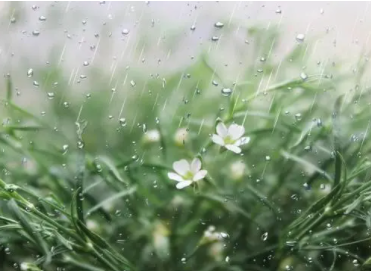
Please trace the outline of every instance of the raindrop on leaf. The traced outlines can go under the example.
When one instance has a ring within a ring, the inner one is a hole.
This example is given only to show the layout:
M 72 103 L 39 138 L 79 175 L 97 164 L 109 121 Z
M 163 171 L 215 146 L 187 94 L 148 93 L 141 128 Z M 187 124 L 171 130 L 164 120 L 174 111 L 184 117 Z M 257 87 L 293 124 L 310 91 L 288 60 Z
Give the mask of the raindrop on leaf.
M 46 21 L 46 17 L 44 16 L 40 16 L 39 19 L 39 21 Z
M 123 29 L 122 32 L 123 35 L 128 35 L 129 34 L 129 30 L 127 29 Z
M 40 32 L 38 30 L 34 30 L 33 32 L 32 30 L 32 35 L 35 36 L 39 36 Z

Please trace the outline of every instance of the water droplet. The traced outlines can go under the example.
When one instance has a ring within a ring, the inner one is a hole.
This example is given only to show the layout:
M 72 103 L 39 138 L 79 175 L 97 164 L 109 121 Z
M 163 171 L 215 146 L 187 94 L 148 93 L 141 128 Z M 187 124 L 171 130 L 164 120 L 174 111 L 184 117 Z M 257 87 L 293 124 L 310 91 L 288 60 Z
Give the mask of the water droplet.
M 226 262 L 228 263 L 230 261 L 230 257 L 228 256 L 226 256 L 225 261 Z
M 218 86 L 218 82 L 214 80 L 212 81 L 212 85 L 217 86 Z
M 305 35 L 303 34 L 299 34 L 296 36 L 296 40 L 300 43 L 304 41 L 305 39 Z
M 70 107 L 69 106 L 69 103 L 67 102 L 63 102 L 63 106 L 66 108 Z
M 82 75 L 79 76 L 81 80 L 82 79 L 86 79 L 87 77 L 87 76 L 82 74 Z
M 125 28 L 125 29 L 122 30 L 122 34 L 124 35 L 128 35 L 129 34 L 129 30 Z
M 223 88 L 221 91 L 222 95 L 226 97 L 230 96 L 232 93 L 232 89 L 228 88 Z
M 298 122 L 299 121 L 302 119 L 302 115 L 300 113 L 296 113 L 298 114 L 295 114 L 295 118 Z
M 133 88 L 136 84 L 135 81 L 131 80 L 130 83 L 130 84 Z
M 261 239 L 262 241 L 266 241 L 268 238 L 268 232 L 264 232 L 266 233 L 262 234 Z
M 48 99 L 53 99 L 55 96 L 56 95 L 52 92 L 48 92 L 47 95 Z
M 15 23 L 16 22 L 16 18 L 14 17 L 13 16 L 10 20 L 11 23 Z
M 44 16 L 40 16 L 39 19 L 39 21 L 46 21 L 46 17 Z
M 38 30 L 34 30 L 33 32 L 32 30 L 32 35 L 35 36 L 39 36 L 40 32 Z
M 127 122 L 125 118 L 120 118 L 119 120 L 120 126 L 125 127 L 127 124 Z
M 270 156 L 266 156 L 265 159 L 266 161 L 270 161 L 271 159 L 271 157 Z
M 275 12 L 277 14 L 281 14 L 282 12 L 283 11 L 279 8 L 277 8 Z
M 296 194 L 292 194 L 291 197 L 291 199 L 296 200 L 298 200 L 298 196 Z
M 316 124 L 317 122 L 317 127 L 322 127 L 322 120 L 321 119 L 317 119 Z
M 184 265 L 186 262 L 186 258 L 182 258 L 181 261 Z
M 223 28 L 224 26 L 225 25 L 221 22 L 217 22 L 213 25 L 218 28 Z
M 121 211 L 120 210 L 116 210 L 115 212 L 115 216 L 121 216 Z
M 78 141 L 77 143 L 77 147 L 80 149 L 84 148 L 84 143 L 82 141 Z
M 302 72 L 300 75 L 301 78 L 304 82 L 308 77 L 308 75 L 306 73 Z
M 28 77 L 32 77 L 33 75 L 33 70 L 31 67 L 29 70 L 28 68 L 27 75 Z
M 322 7 L 320 10 L 320 14 L 324 14 L 324 9 Z
M 292 247 L 296 245 L 297 243 L 297 241 L 291 240 L 293 241 L 289 240 L 291 241 L 287 241 L 284 243 L 288 246 L 291 246 Z
M 356 259 L 355 258 L 352 262 L 354 266 L 359 266 L 358 260 Z
M 88 61 L 84 61 L 83 64 L 83 66 L 88 66 L 89 64 L 89 62 Z
M 218 41 L 219 39 L 219 37 L 218 36 L 214 36 L 210 39 L 213 41 Z
M 39 83 L 37 81 L 33 81 L 33 85 L 37 87 L 39 86 Z
M 67 153 L 69 147 L 70 146 L 66 144 L 62 146 L 62 153 L 65 154 Z
M 194 26 L 193 24 L 190 28 L 190 30 L 194 31 L 196 28 L 195 24 Z

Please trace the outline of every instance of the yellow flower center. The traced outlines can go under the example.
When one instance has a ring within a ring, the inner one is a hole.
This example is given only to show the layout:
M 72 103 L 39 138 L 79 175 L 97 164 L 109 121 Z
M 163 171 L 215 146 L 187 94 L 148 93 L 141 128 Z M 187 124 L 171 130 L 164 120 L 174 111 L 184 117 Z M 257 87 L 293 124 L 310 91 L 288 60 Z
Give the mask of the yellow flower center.
M 192 180 L 194 176 L 194 174 L 190 171 L 186 172 L 182 177 L 186 180 Z
M 234 141 L 231 137 L 231 135 L 230 137 L 229 135 L 224 138 L 224 143 L 227 144 L 233 144 L 237 141 L 235 139 Z

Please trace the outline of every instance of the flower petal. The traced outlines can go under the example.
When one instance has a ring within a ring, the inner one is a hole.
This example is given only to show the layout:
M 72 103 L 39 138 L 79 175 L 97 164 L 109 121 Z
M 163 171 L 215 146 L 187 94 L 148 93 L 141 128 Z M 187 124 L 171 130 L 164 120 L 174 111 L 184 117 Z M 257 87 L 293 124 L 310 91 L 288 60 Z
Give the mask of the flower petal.
M 226 147 L 227 149 L 232 151 L 238 154 L 241 153 L 241 148 L 237 147 L 239 146 L 233 145 L 227 144 L 229 145 L 225 145 L 225 149 Z
M 207 170 L 201 170 L 195 174 L 193 178 L 193 181 L 198 181 L 204 178 L 207 174 Z
M 195 174 L 200 171 L 201 167 L 201 163 L 200 159 L 196 158 L 194 159 L 193 159 L 192 163 L 191 161 L 190 169 L 193 174 Z
M 173 163 L 173 168 L 175 171 L 177 173 L 182 176 L 184 176 L 189 170 L 190 172 L 190 166 L 188 161 L 184 159 L 180 160 Z
M 169 172 L 168 174 L 168 178 L 172 180 L 174 180 L 178 182 L 181 182 L 185 180 L 179 175 L 175 173 Z
M 233 145 L 239 146 L 244 145 L 248 143 L 249 143 L 250 139 L 250 137 L 243 137 L 239 139 L 235 142 L 235 144 Z
M 221 137 L 222 137 L 222 138 L 227 136 L 228 132 L 228 130 L 224 123 L 221 122 L 217 124 L 216 129 L 217 134 Z
M 231 124 L 229 128 L 228 129 L 228 135 L 234 140 L 236 140 L 243 136 L 243 135 L 245 132 L 245 128 L 243 126 L 235 124 Z
M 184 181 L 177 183 L 176 188 L 178 189 L 182 189 L 192 184 L 192 181 L 186 180 L 188 181 Z
M 223 138 L 218 135 L 214 134 L 213 134 L 211 138 L 214 143 L 222 146 L 226 145 L 224 143 L 224 142 Z

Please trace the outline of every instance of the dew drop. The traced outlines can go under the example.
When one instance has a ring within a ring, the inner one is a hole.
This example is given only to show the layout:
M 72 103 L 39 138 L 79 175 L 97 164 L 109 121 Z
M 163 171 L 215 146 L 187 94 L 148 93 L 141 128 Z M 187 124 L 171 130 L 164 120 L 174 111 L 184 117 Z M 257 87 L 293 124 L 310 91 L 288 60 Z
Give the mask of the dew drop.
M 129 30 L 125 28 L 125 29 L 122 30 L 122 34 L 124 35 L 128 35 L 129 34 Z
M 39 21 L 46 21 L 46 17 L 44 16 L 40 16 L 39 19 Z
M 35 36 L 39 36 L 40 32 L 38 30 L 34 30 L 33 32 L 32 30 L 32 35 Z

